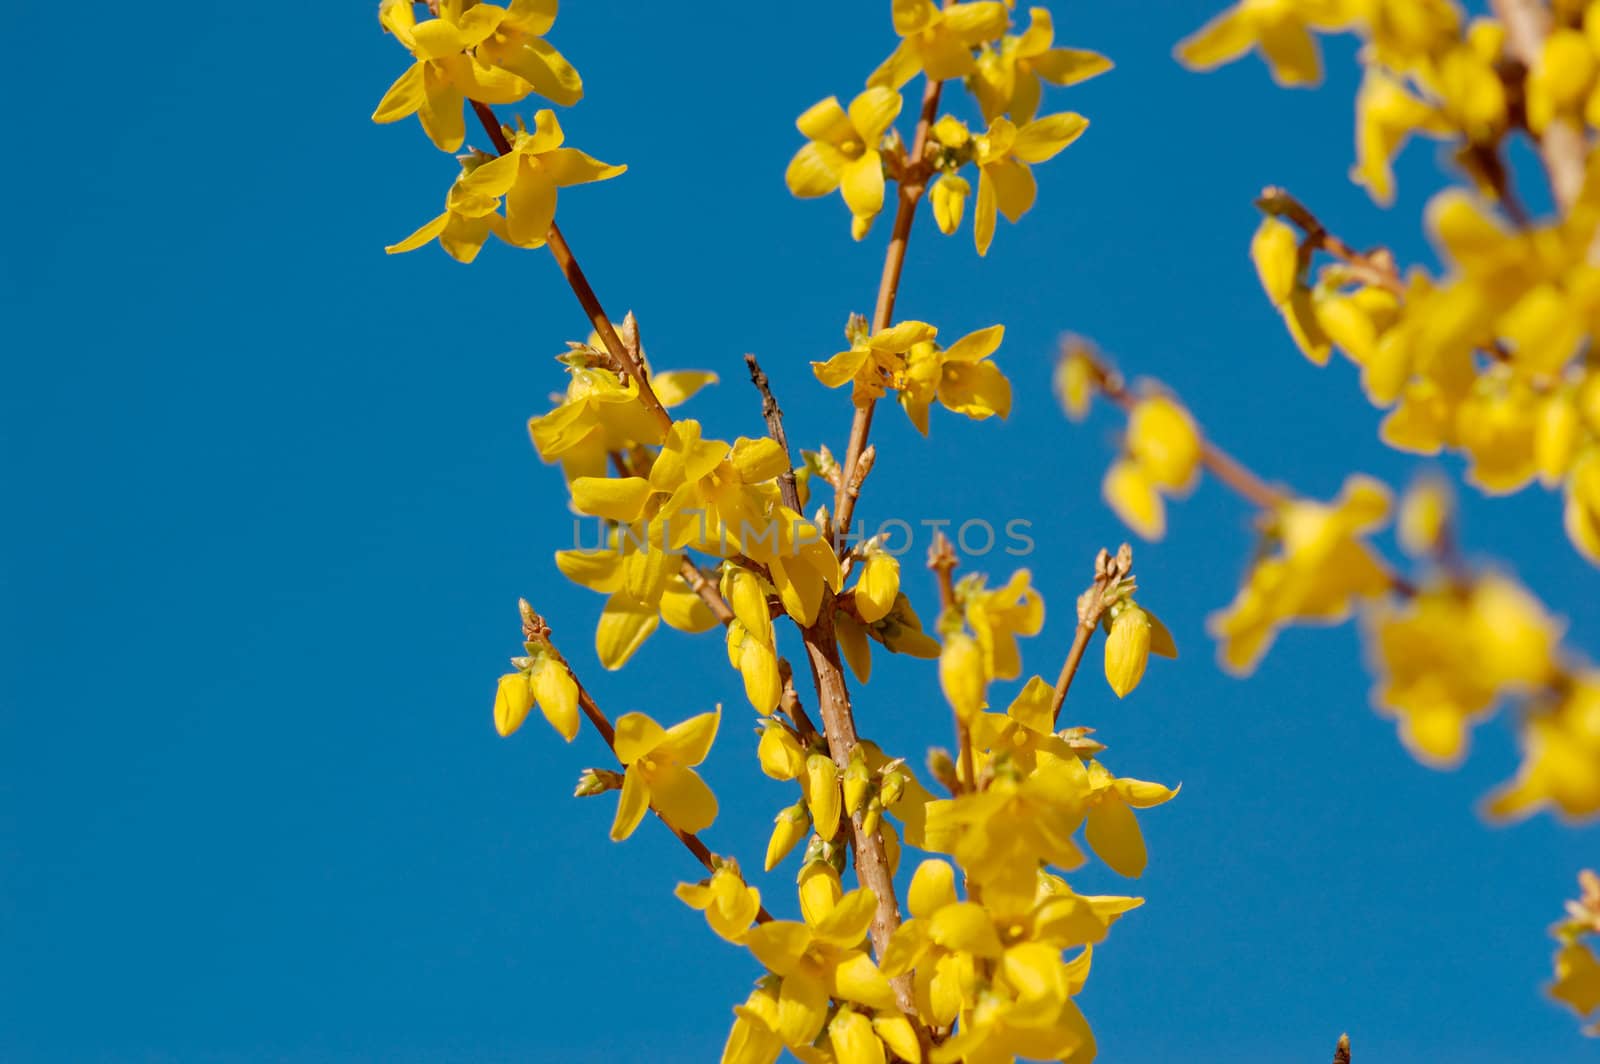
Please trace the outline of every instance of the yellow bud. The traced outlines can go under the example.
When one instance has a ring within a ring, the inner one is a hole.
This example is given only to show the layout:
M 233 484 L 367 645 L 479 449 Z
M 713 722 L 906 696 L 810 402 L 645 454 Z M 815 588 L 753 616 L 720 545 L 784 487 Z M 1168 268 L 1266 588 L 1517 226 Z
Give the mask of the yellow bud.
M 1330 340 L 1317 317 L 1316 311 L 1308 289 L 1296 288 L 1282 307 L 1283 316 L 1291 337 L 1307 359 L 1320 366 L 1327 363 L 1330 352 Z
M 775 827 L 768 843 L 764 867 L 766 871 L 771 871 L 809 834 L 811 822 L 804 801 L 782 810 L 775 819 Z
M 827 860 L 810 860 L 803 865 L 798 876 L 799 901 L 804 921 L 814 926 L 834 910 L 843 895 L 843 890 L 839 872 Z
M 570 743 L 575 737 L 579 727 L 578 693 L 576 683 L 564 663 L 552 656 L 546 655 L 532 670 L 532 690 L 542 712 L 552 726 Z
M 961 148 L 972 138 L 970 131 L 965 123 L 951 115 L 944 115 L 935 122 L 931 131 L 938 143 L 947 148 Z
M 899 593 L 900 581 L 900 568 L 898 558 L 879 549 L 868 554 L 861 567 L 861 573 L 855 589 L 855 604 L 857 612 L 865 623 L 872 624 L 887 616 L 892 608 Z
M 869 835 L 877 831 L 882 819 L 883 806 L 880 798 L 874 797 L 866 805 L 862 821 L 862 830 Z
M 1400 397 L 1411 374 L 1411 353 L 1405 342 L 1401 330 L 1394 330 L 1384 335 L 1379 341 L 1371 358 L 1363 363 L 1362 386 L 1371 402 L 1381 407 L 1389 407 Z
M 834 1058 L 839 1064 L 883 1064 L 886 1058 L 883 1045 L 867 1016 L 848 1007 L 843 1007 L 828 1024 L 828 1035 Z
M 984 673 L 982 652 L 976 641 L 964 633 L 954 633 L 945 643 L 940 656 L 940 680 L 943 691 L 960 721 L 968 722 L 981 712 L 985 703 L 985 691 L 987 680 Z
M 904 795 L 906 786 L 906 774 L 901 771 L 892 771 L 884 774 L 880 784 L 880 796 L 883 803 L 886 807 L 893 808 Z
M 759 579 L 754 573 L 737 566 L 727 566 L 720 581 L 722 595 L 744 628 L 758 639 L 770 645 L 773 641 L 771 617 L 766 594 Z
M 1453 515 L 1454 505 L 1453 493 L 1447 483 L 1437 478 L 1429 477 L 1419 480 L 1409 488 L 1401 500 L 1397 522 L 1397 535 L 1403 549 L 1412 557 L 1426 557 L 1437 549 Z
M 871 777 L 863 757 L 853 756 L 842 777 L 842 785 L 845 815 L 852 816 L 861 809 L 871 787 Z M 861 753 L 858 745 L 856 752 Z
M 828 755 L 814 752 L 806 760 L 806 798 L 818 836 L 826 840 L 834 837 L 839 827 L 841 807 L 837 767 Z
M 1251 255 L 1263 288 L 1274 306 L 1281 306 L 1288 301 L 1295 288 L 1299 267 L 1298 235 L 1291 226 L 1275 217 L 1270 216 L 1263 219 L 1252 240 Z
M 1543 51 L 1534 74 L 1557 109 L 1573 108 L 1585 96 L 1595 74 L 1595 58 L 1582 32 L 1565 28 L 1556 30 L 1545 40 Z
M 504 675 L 499 679 L 494 708 L 494 720 L 497 731 L 502 736 L 509 736 L 520 728 L 533 706 L 534 698 L 528 673 L 518 672 Z
M 915 1030 L 909 1019 L 903 1014 L 879 1009 L 872 1020 L 873 1029 L 878 1036 L 900 1059 L 917 1064 L 922 1060 L 921 1050 Z
M 1317 317 L 1331 341 L 1354 362 L 1362 365 L 1369 360 L 1376 346 L 1378 333 L 1372 320 L 1361 305 L 1351 296 L 1335 294 L 1317 300 L 1316 309 Z
M 1199 465 L 1201 441 L 1193 420 L 1181 404 L 1162 395 L 1140 399 L 1128 416 L 1127 445 L 1130 453 L 1156 484 L 1171 491 L 1183 492 L 1191 486 Z
M 1131 605 L 1119 611 L 1113 620 L 1105 643 L 1105 674 L 1109 684 L 1120 699 L 1137 687 L 1145 671 L 1150 652 L 1151 640 L 1151 627 L 1149 619 L 1143 610 Z
M 797 779 L 805 769 L 806 754 L 799 742 L 787 729 L 773 721 L 769 721 L 764 727 L 758 745 L 758 758 L 763 772 L 771 778 L 784 781 Z
M 963 218 L 965 201 L 970 192 L 970 183 L 957 174 L 949 173 L 940 176 L 932 185 L 928 194 L 936 223 L 941 232 L 947 235 L 953 234 L 958 228 Z
M 1558 393 L 1546 399 L 1541 408 L 1535 434 L 1534 452 L 1541 482 L 1547 487 L 1552 487 L 1562 480 L 1570 467 L 1582 438 L 1582 425 L 1578 409 L 1569 396 Z
M 1055 381 L 1058 395 L 1067 416 L 1071 421 L 1080 422 L 1087 416 L 1095 387 L 1095 377 L 1092 364 L 1088 356 L 1079 350 L 1073 349 L 1063 356 L 1058 364 Z
M 746 634 L 739 649 L 738 667 L 744 682 L 745 691 L 748 699 L 757 711 L 764 714 L 770 714 L 776 709 L 781 699 L 782 685 L 775 654 L 771 646 Z

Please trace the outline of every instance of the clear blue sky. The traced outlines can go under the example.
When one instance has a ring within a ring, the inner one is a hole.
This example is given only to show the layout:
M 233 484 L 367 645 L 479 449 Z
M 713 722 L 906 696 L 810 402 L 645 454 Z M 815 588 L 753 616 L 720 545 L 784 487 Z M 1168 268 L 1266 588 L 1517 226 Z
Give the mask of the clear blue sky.
M 238 5 L 77 25 L 67 46 L 47 4 L 11 12 L 10 144 L 0 285 L 6 323 L 0 409 L 6 517 L 0 538 L 0 1060 L 695 1061 L 712 1060 L 757 968 L 670 895 L 699 870 L 653 823 L 620 847 L 605 838 L 614 802 L 568 798 L 579 768 L 607 762 L 590 732 L 569 749 L 541 724 L 503 742 L 490 725 L 493 681 L 517 646 L 516 596 L 530 596 L 607 710 L 678 719 L 726 702 L 724 729 L 705 771 L 724 801 L 709 841 L 755 867 L 785 788 L 756 776 L 751 721 L 717 639 L 659 634 L 622 674 L 602 674 L 590 649 L 600 598 L 563 582 L 550 556 L 571 539 L 556 470 L 538 464 L 523 425 L 561 382 L 551 357 L 588 328 L 546 254 L 493 247 L 470 269 L 434 249 L 396 260 L 381 250 L 437 211 L 452 170 L 413 123 L 380 129 L 367 116 L 407 58 L 361 2 L 279 13 Z M 1246 511 L 1210 484 L 1173 513 L 1170 541 L 1138 552 L 1143 598 L 1169 622 L 1185 654 L 1119 704 L 1096 675 L 1075 690 L 1068 716 L 1099 728 L 1116 771 L 1185 785 L 1180 799 L 1147 815 L 1149 905 L 1118 924 L 1082 999 L 1109 1061 L 1324 1061 L 1347 1028 L 1362 1063 L 1574 1060 L 1591 1051 L 1568 1016 L 1542 999 L 1552 922 L 1598 837 L 1544 820 L 1496 831 L 1475 818 L 1474 800 L 1515 767 L 1508 727 L 1487 727 L 1467 768 L 1445 775 L 1414 764 L 1369 705 L 1354 629 L 1291 632 L 1247 684 L 1217 672 L 1202 617 L 1226 601 L 1249 551 Z M 1116 71 L 1047 101 L 1091 116 L 1089 134 L 1040 173 L 1039 205 L 1020 228 L 1002 225 L 988 260 L 919 219 L 899 306 L 955 335 L 1001 320 L 1009 328 L 998 358 L 1018 387 L 1011 421 L 976 425 L 936 413 L 928 443 L 887 410 L 864 516 L 1031 518 L 1050 622 L 1023 650 L 1029 669 L 1054 674 L 1093 550 L 1124 535 L 1097 495 L 1116 421 L 1065 424 L 1047 389 L 1056 335 L 1070 328 L 1177 388 L 1217 437 L 1270 475 L 1327 495 L 1353 467 L 1402 483 L 1419 463 L 1384 450 L 1348 365 L 1317 371 L 1292 350 L 1245 257 L 1260 185 L 1286 183 L 1358 245 L 1392 239 L 1403 259 L 1428 255 L 1416 223 L 1434 165 L 1429 145 L 1406 156 L 1398 206 L 1385 214 L 1349 183 L 1353 49 L 1336 45 L 1322 92 L 1277 91 L 1254 60 L 1207 77 L 1180 71 L 1168 52 L 1213 3 L 1088 4 L 1056 3 L 1060 40 L 1112 55 Z M 694 408 L 723 437 L 761 431 L 740 358 L 757 351 L 773 379 L 796 445 L 843 447 L 849 410 L 814 383 L 806 362 L 835 351 L 846 313 L 870 310 L 888 225 L 853 246 L 840 202 L 793 202 L 781 183 L 799 111 L 826 94 L 851 95 L 893 42 L 886 2 L 607 4 L 572 1 L 552 37 L 586 75 L 589 97 L 562 118 L 573 144 L 632 168 L 622 180 L 562 195 L 562 221 L 612 313 L 636 309 L 657 367 L 716 369 L 725 382 Z M 1569 618 L 1577 645 L 1600 645 L 1600 585 L 1558 534 L 1558 500 L 1536 491 L 1468 505 L 1467 546 L 1502 557 Z M 949 730 L 931 666 L 897 662 L 858 707 L 863 731 L 916 758 Z M 758 880 L 776 908 L 792 908 L 791 873 Z M 907 586 L 927 604 L 927 577 L 908 567 Z

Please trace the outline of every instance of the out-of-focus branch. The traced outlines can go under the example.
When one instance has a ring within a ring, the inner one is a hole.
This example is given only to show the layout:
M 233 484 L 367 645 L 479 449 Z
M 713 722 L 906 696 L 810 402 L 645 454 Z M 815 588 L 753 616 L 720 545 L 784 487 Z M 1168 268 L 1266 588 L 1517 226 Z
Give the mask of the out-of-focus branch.
M 1556 203 L 1563 212 L 1570 208 L 1581 192 L 1585 175 L 1587 148 L 1585 135 L 1577 125 L 1557 117 L 1537 138 L 1538 147 Z M 1505 26 L 1507 49 L 1530 72 L 1539 63 L 1551 25 L 1549 5 L 1543 0 L 1489 0 L 1494 16 Z

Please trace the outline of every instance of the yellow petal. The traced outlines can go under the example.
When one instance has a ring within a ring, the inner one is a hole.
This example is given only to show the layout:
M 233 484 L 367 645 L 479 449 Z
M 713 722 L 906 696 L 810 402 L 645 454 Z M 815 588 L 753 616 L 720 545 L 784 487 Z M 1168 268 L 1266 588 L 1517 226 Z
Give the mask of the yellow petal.
M 640 602 L 624 592 L 620 591 L 611 596 L 602 613 L 596 629 L 595 645 L 600 662 L 606 669 L 614 670 L 622 667 L 657 628 L 659 621 L 657 607 Z
M 1144 539 L 1157 542 L 1163 537 L 1165 529 L 1164 503 L 1148 475 L 1138 463 L 1122 458 L 1111 466 L 1103 482 L 1103 495 L 1106 502 L 1123 522 Z
M 622 715 L 615 723 L 614 749 L 619 760 L 625 765 L 629 765 L 653 751 L 665 737 L 665 730 L 656 722 L 645 714 L 633 712 Z
M 594 477 L 581 477 L 570 484 L 574 507 L 583 513 L 611 520 L 630 522 L 638 520 L 652 491 L 650 482 L 641 477 L 610 478 Z
M 692 717 L 666 730 L 658 749 L 675 758 L 681 765 L 695 766 L 701 764 L 707 757 L 715 738 L 720 721 L 720 706 L 715 710 Z
M 679 766 L 669 766 L 654 773 L 649 779 L 650 803 L 671 826 L 685 832 L 699 832 L 714 823 L 718 808 L 715 796 L 703 779 L 691 769 Z
M 1136 817 L 1128 805 L 1116 797 L 1107 796 L 1089 809 L 1086 826 L 1086 840 L 1095 853 L 1114 871 L 1121 875 L 1135 878 L 1141 876 L 1147 861 L 1147 851 Z
M 639 769 L 630 766 L 626 771 L 617 811 L 610 834 L 612 841 L 623 841 L 635 831 L 649 808 L 650 796 Z
M 1255 42 L 1255 36 L 1249 23 L 1243 15 L 1242 4 L 1218 16 L 1176 46 L 1175 55 L 1180 62 L 1191 69 L 1209 70 L 1238 58 L 1248 52 Z
M 1267 216 L 1260 224 L 1251 242 L 1251 256 L 1263 287 L 1274 306 L 1280 306 L 1289 300 L 1294 291 L 1299 268 L 1299 242 L 1297 234 L 1291 226 L 1275 217 Z
M 494 718 L 496 729 L 501 736 L 508 736 L 518 730 L 532 709 L 534 698 L 528 674 L 518 672 L 504 675 L 499 679 L 494 708 Z

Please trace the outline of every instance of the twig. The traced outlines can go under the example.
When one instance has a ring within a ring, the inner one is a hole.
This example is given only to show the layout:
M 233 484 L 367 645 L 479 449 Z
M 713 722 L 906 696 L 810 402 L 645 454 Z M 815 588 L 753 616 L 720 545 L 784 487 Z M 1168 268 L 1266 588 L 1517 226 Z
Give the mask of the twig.
M 785 505 L 797 513 L 803 513 L 798 493 L 798 489 L 782 418 L 782 412 L 770 388 L 770 383 L 754 354 L 746 353 L 745 359 L 752 381 L 762 398 L 762 412 L 768 428 L 769 435 L 782 450 L 785 460 L 785 469 L 779 476 L 780 492 Z
M 563 274 L 609 354 L 637 384 L 641 401 L 665 432 L 674 421 L 654 392 L 641 363 L 621 340 L 558 225 L 553 220 L 546 238 L 547 245 Z M 500 156 L 507 154 L 512 150 L 498 119 L 488 105 L 472 99 L 471 106 Z
M 1369 252 L 1360 252 L 1329 231 L 1304 204 L 1280 187 L 1267 186 L 1255 201 L 1257 208 L 1268 214 L 1287 218 L 1304 232 L 1307 246 L 1322 250 L 1346 263 L 1353 275 L 1364 282 L 1381 287 L 1396 294 L 1404 294 L 1405 286 L 1390 252 L 1382 248 Z
M 545 643 L 560 660 L 577 688 L 579 708 L 615 756 L 615 728 L 579 679 L 569 662 L 549 640 L 550 629 L 546 621 L 531 606 L 525 598 L 519 601 L 524 639 L 530 641 L 536 640 Z M 695 833 L 683 831 L 672 825 L 652 805 L 651 810 L 708 871 L 714 874 L 718 869 L 712 852 Z M 774 919 L 762 905 L 758 909 L 757 920 L 764 923 Z
M 1342 1034 L 1338 1041 L 1333 1059 L 1333 1064 L 1351 1064 L 1350 1040 L 1348 1034 Z
M 1096 556 L 1094 582 L 1079 598 L 1077 604 L 1077 623 L 1073 640 L 1055 685 L 1052 700 L 1052 720 L 1057 723 L 1071 685 L 1082 659 L 1107 607 L 1110 593 L 1121 588 L 1132 570 L 1132 547 L 1125 542 L 1114 556 L 1104 549 Z
M 918 206 L 926 190 L 928 174 L 925 158 L 931 129 L 938 110 L 943 83 L 929 78 L 925 88 L 922 106 L 908 159 L 909 165 L 903 169 L 899 179 L 897 209 L 886 254 L 870 330 L 875 333 L 889 327 L 892 321 L 910 234 Z M 855 481 L 857 491 L 854 495 L 848 490 L 868 443 L 875 403 L 871 400 L 855 409 L 843 467 L 843 487 L 836 498 L 835 538 L 843 538 L 849 531 L 859 487 L 859 480 Z

